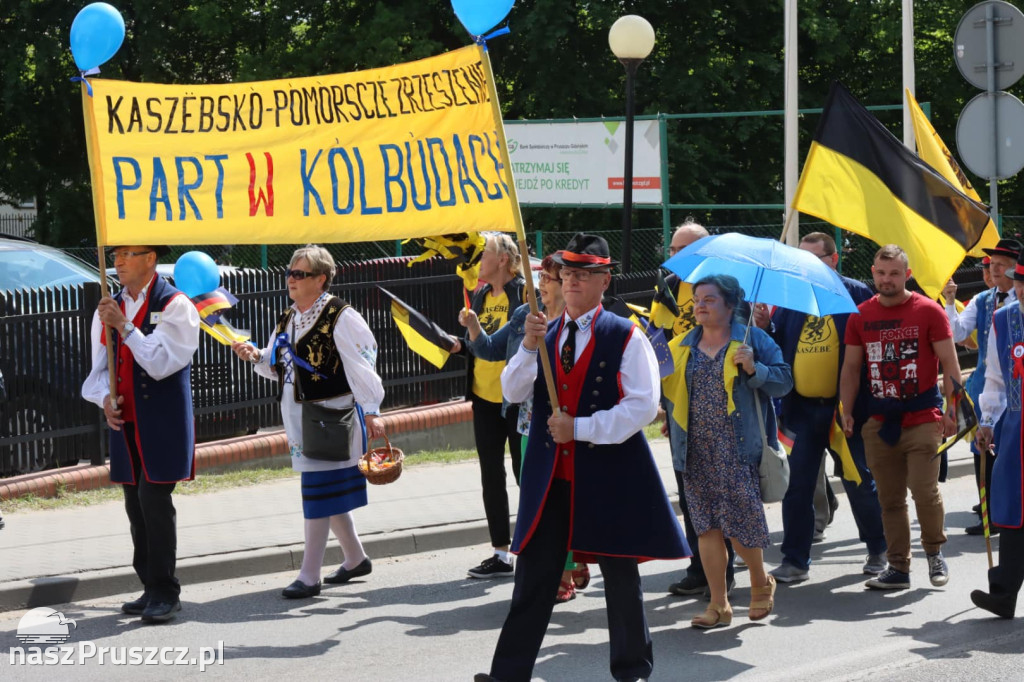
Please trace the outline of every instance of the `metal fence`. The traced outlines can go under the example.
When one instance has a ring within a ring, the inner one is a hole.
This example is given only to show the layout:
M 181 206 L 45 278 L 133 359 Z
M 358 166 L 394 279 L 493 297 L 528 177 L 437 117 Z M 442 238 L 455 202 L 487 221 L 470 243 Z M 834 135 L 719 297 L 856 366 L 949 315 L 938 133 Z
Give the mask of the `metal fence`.
M 0 235 L 5 235 L 19 237 L 29 237 L 33 235 L 33 228 L 36 217 L 34 214 L 12 214 L 8 215 L 0 215 Z
M 106 455 L 106 426 L 100 410 L 80 398 L 80 387 L 90 369 L 89 327 L 99 296 L 99 285 L 90 283 L 80 287 L 0 293 L 0 368 L 6 380 L 8 400 L 0 405 L 0 476 L 40 470 L 85 459 L 101 464 Z M 379 343 L 378 368 L 386 389 L 385 408 L 448 402 L 465 396 L 465 357 L 453 356 L 441 371 L 410 351 L 390 316 L 390 301 L 377 287 L 381 285 L 455 335 L 462 335 L 456 319 L 463 304 L 462 281 L 453 274 L 451 265 L 437 258 L 408 267 L 409 258 L 392 258 L 341 264 L 332 293 L 350 302 L 363 315 Z M 244 434 L 281 423 L 274 383 L 256 375 L 225 346 L 203 333 L 191 374 L 198 440 L 204 441 Z M 289 305 L 282 266 L 266 269 L 245 269 L 222 274 L 222 284 L 238 298 L 238 303 L 226 316 L 238 329 L 248 329 L 255 343 L 266 344 L 281 312 Z M 620 293 L 629 300 L 649 302 L 655 274 L 651 272 L 618 277 Z

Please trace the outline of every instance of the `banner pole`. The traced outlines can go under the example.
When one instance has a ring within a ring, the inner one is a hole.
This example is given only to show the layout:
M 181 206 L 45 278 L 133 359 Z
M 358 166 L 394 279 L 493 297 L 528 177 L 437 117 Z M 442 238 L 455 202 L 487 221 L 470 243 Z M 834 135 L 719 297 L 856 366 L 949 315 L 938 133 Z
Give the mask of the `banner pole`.
M 477 45 L 487 81 L 488 94 L 496 127 L 498 142 L 509 199 L 512 204 L 520 256 L 526 270 L 526 290 L 531 312 L 536 315 L 539 311 L 530 264 L 525 230 L 519 204 L 508 151 L 502 116 L 489 55 L 485 46 Z M 560 408 L 557 391 L 553 375 L 551 361 L 545 344 L 542 342 L 538 350 L 553 412 Z
M 87 157 L 90 169 L 94 215 L 97 238 L 98 267 L 100 279 L 101 299 L 109 297 L 110 293 L 107 285 L 105 252 L 106 244 L 102 205 L 102 196 L 103 186 L 100 173 L 96 169 L 97 158 L 95 146 L 95 121 L 90 104 L 91 96 L 86 85 L 83 81 L 81 88 L 87 150 Z M 113 335 L 110 326 L 103 325 L 102 332 L 104 336 L 108 368 L 110 402 L 113 409 L 117 409 L 116 367 L 113 350 Z

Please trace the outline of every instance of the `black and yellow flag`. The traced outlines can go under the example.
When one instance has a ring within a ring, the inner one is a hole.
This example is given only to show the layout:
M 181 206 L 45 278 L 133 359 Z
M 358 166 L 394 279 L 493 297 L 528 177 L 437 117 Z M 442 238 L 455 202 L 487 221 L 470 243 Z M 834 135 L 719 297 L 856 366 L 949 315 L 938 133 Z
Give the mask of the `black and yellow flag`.
M 918 155 L 948 181 L 974 200 L 981 202 L 981 198 L 973 187 L 948 148 L 933 127 L 909 89 L 905 89 L 905 95 L 910 109 Z M 1000 237 L 994 222 L 990 218 L 979 242 L 968 255 L 980 258 L 986 255 L 981 249 L 995 247 Z
M 902 144 L 838 82 L 833 84 L 795 194 L 793 207 L 804 213 L 816 216 L 841 228 L 864 236 L 881 245 L 895 243 L 905 250 L 917 282 L 929 297 L 936 298 L 965 256 L 979 240 L 989 220 L 985 205 L 968 197 Z
M 657 282 L 649 316 L 652 322 L 656 327 L 664 329 L 673 329 L 680 312 L 678 305 L 673 293 L 667 283 L 660 268 L 657 275 Z
M 455 343 L 456 339 L 430 320 L 384 288 L 377 287 L 392 300 L 391 309 L 393 320 L 412 351 L 421 356 L 439 369 L 445 364 Z

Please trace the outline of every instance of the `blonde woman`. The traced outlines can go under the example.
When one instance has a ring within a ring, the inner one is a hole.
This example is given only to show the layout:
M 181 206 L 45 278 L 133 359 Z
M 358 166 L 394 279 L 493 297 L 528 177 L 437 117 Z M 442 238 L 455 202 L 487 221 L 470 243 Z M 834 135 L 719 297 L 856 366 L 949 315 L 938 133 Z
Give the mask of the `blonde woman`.
M 521 440 L 517 428 L 519 406 L 503 400 L 500 377 L 506 363 L 504 357 L 497 360 L 486 360 L 474 354 L 474 348 L 467 334 L 464 344 L 470 351 L 467 394 L 472 401 L 474 433 L 480 465 L 484 504 L 493 554 L 467 572 L 470 577 L 483 579 L 511 577 L 514 571 L 512 558 L 508 551 L 511 540 L 509 504 L 506 488 L 505 454 L 506 446 L 511 454 L 513 474 L 518 485 L 521 465 Z M 524 302 L 521 258 L 515 241 L 507 234 L 495 233 L 487 236 L 485 249 L 482 255 L 479 278 L 486 284 L 473 295 L 471 307 L 482 330 L 488 334 L 495 333 L 510 320 L 511 314 Z

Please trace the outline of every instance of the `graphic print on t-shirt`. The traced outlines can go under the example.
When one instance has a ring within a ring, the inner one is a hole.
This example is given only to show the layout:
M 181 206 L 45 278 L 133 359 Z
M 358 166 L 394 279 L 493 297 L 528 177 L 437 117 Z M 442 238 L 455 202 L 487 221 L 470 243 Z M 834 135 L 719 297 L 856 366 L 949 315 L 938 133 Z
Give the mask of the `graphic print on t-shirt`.
M 907 399 L 917 396 L 919 392 L 918 379 L 919 326 L 910 326 L 900 328 L 880 330 L 880 340 L 868 342 L 866 346 L 871 394 L 878 398 L 888 398 Z

